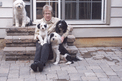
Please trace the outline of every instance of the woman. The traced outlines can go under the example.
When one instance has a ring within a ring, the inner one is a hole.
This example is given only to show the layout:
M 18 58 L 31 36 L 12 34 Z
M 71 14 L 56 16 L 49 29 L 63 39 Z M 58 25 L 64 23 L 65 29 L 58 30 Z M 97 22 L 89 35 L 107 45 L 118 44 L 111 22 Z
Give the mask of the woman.
M 38 38 L 39 30 L 36 26 L 35 31 L 34 41 L 35 40 L 37 40 L 36 45 L 36 51 L 34 61 L 35 62 L 31 64 L 31 69 L 35 72 L 36 72 L 38 67 L 39 69 L 39 71 L 42 72 L 43 70 L 44 65 L 45 65 L 49 58 L 51 61 L 52 57 L 51 59 L 52 55 L 52 53 L 50 47 L 49 43 L 48 45 L 47 43 L 42 46 L 41 46 L 39 42 L 38 44 Z M 43 18 L 38 22 L 41 23 L 39 22 L 44 22 L 49 26 L 48 29 L 48 34 L 51 34 L 49 33 L 54 32 L 56 23 L 60 20 L 60 19 L 53 17 L 52 16 L 53 11 L 52 13 L 52 7 L 49 5 L 45 5 L 43 8 Z M 62 35 L 62 41 L 63 43 L 64 38 L 67 37 L 67 36 L 69 32 L 70 28 L 68 26 L 67 32 Z

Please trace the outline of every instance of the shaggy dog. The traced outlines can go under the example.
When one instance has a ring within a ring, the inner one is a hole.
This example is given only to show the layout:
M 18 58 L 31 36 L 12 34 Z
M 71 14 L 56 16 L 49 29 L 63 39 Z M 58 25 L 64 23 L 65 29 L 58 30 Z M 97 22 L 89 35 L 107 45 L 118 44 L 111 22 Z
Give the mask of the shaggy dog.
M 32 25 L 32 22 L 29 17 L 26 16 L 25 4 L 23 0 L 17 0 L 13 3 L 14 13 L 14 18 L 15 26 L 18 27 L 19 27 L 20 24 L 22 24 L 21 27 L 25 27 L 27 25 Z
M 63 20 L 59 20 L 56 25 L 55 29 L 56 33 L 57 33 L 61 36 L 67 31 L 67 27 L 68 27 L 67 23 Z M 63 42 L 64 45 L 65 43 L 65 47 L 67 42 L 67 37 L 66 37 Z
M 67 62 L 66 63 L 66 64 L 70 64 L 75 63 L 72 61 L 77 61 L 82 59 L 75 57 L 71 57 L 71 55 L 69 53 L 62 44 L 61 41 L 61 37 L 58 33 L 54 32 L 50 34 L 48 38 L 48 43 L 50 43 L 52 47 L 53 53 L 53 60 L 51 61 L 55 61 L 56 58 L 56 62 L 54 62 L 54 64 L 58 64 L 60 60 L 60 54 L 64 57 Z
M 47 38 L 48 40 L 47 35 L 48 37 L 47 31 L 48 25 L 47 24 L 42 22 L 43 23 L 38 24 L 37 27 L 39 30 L 39 36 L 38 34 L 39 43 L 42 45 L 46 43 L 47 43 Z

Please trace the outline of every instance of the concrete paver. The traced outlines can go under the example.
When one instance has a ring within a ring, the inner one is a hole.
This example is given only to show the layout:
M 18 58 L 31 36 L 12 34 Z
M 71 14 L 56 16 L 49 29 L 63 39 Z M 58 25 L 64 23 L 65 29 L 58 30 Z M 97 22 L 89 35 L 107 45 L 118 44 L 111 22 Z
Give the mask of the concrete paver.
M 85 48 L 86 47 L 82 48 L 78 48 L 79 52 L 78 51 L 78 56 L 82 56 L 84 60 L 76 62 L 75 63 L 70 65 L 66 65 L 65 63 L 61 63 L 57 65 L 52 64 L 54 63 L 48 62 L 44 68 L 43 72 L 33 72 L 30 68 L 31 63 L 33 63 L 33 60 L 21 61 L 5 61 L 5 57 L 2 50 L 0 50 L 0 81 L 122 81 L 122 51 L 121 47 L 89 47 Z M 97 56 L 98 55 L 103 55 L 104 57 L 100 59 L 94 59 L 93 56 Z M 82 54 L 92 55 L 89 57 L 84 57 L 86 56 Z

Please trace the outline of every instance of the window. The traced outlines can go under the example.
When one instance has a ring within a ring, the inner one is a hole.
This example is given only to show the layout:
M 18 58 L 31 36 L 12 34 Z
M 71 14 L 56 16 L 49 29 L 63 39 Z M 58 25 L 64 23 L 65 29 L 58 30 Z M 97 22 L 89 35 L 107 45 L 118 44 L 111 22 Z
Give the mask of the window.
M 70 24 L 105 24 L 110 20 L 106 17 L 109 17 L 110 9 L 109 5 L 110 7 L 111 0 L 33 0 L 33 15 L 34 21 L 41 19 L 43 17 L 42 10 L 43 6 L 46 4 L 48 4 L 52 6 L 53 8 L 53 16 L 58 17 L 62 19 L 64 19 Z
M 59 10 L 58 5 L 58 0 L 37 0 L 36 3 L 36 18 L 37 20 L 42 18 L 43 16 L 42 12 L 43 6 L 47 4 L 52 6 L 53 8 L 53 15 L 54 17 L 58 17 L 58 8 Z
M 65 18 L 63 19 L 69 19 L 80 20 L 84 20 L 84 19 L 88 20 L 101 19 L 101 12 L 102 4 L 102 0 L 65 0 Z
M 25 8 L 27 13 L 27 16 L 32 19 L 32 0 L 22 0 L 25 2 L 26 6 Z

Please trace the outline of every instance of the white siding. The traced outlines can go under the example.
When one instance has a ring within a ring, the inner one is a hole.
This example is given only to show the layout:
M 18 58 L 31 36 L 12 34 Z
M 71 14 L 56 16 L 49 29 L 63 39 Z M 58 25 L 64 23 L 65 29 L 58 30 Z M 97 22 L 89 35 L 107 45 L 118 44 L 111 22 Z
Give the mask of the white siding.
M 2 7 L 12 7 L 13 5 L 13 0 L 0 0 L 1 3 L 2 1 Z
M 2 28 L 11 27 L 13 24 L 13 0 L 0 0 L 1 3 L 2 1 L 2 6 L 0 8 L 0 28 Z
M 122 28 L 122 0 L 111 0 L 111 17 L 110 22 L 111 20 L 110 25 L 111 26 L 116 26 L 114 27 L 118 26 L 121 26 Z
M 0 8 L 0 17 L 4 17 L 5 18 L 9 17 L 13 17 L 13 12 L 12 14 L 13 10 L 12 8 Z
M 122 0 L 111 0 L 111 6 L 122 6 Z
M 0 19 L 0 28 L 2 28 L 11 27 L 13 23 L 13 19 Z
M 122 8 L 111 8 L 111 17 L 122 17 Z
M 82 37 L 121 37 L 122 35 L 122 28 L 81 28 L 79 29 L 73 29 L 73 35 L 76 35 L 74 36 L 79 38 Z
M 4 38 L 6 35 L 6 30 L 4 29 L 0 29 L 0 38 Z
M 118 26 L 122 26 L 122 18 L 111 18 L 111 23 L 110 21 L 111 26 L 116 26 L 114 27 Z

